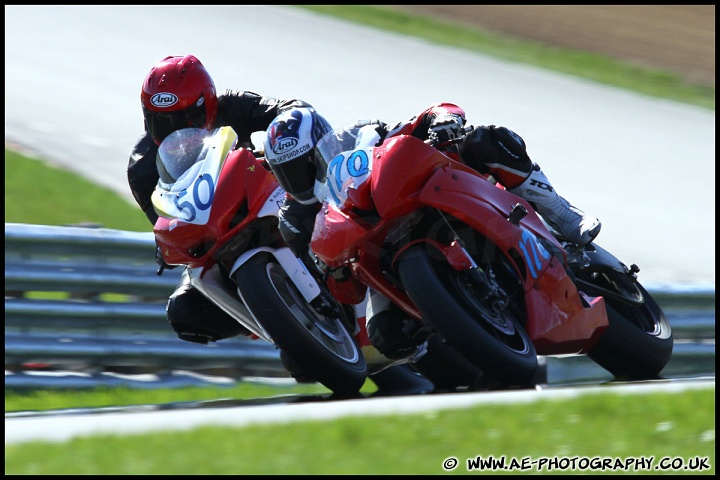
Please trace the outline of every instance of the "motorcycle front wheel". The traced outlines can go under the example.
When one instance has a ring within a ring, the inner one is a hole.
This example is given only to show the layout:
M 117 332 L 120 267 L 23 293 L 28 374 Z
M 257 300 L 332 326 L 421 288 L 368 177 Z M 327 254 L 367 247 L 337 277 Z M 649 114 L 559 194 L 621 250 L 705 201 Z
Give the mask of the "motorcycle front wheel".
M 477 285 L 471 284 L 463 273 L 452 268 L 444 259 L 432 254 L 425 245 L 417 245 L 404 252 L 399 261 L 399 275 L 408 295 L 422 313 L 424 319 L 444 340 L 484 373 L 508 385 L 529 386 L 537 373 L 538 363 L 536 351 L 529 336 L 509 307 L 498 311 L 483 301 Z
M 341 318 L 342 313 L 334 317 L 319 313 L 307 303 L 284 269 L 270 254 L 262 253 L 253 257 L 239 267 L 234 276 L 243 300 L 277 347 L 307 374 L 336 394 L 343 395 L 357 395 L 367 377 L 367 366 L 363 355 L 354 337 L 345 325 L 349 322 L 355 323 L 355 318 Z

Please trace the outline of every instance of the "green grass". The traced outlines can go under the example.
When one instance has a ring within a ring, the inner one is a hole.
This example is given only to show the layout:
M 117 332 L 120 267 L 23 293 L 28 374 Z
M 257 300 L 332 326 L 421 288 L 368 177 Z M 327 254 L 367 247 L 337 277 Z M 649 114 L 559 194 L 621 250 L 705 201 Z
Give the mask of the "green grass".
M 64 443 L 30 442 L 5 446 L 5 474 L 114 475 L 118 474 L 197 475 L 230 474 L 444 474 L 442 463 L 451 456 L 460 460 L 453 473 L 468 473 L 467 459 L 494 457 L 538 462 L 542 459 L 606 459 L 613 462 L 633 457 L 654 457 L 654 467 L 664 458 L 689 460 L 704 457 L 711 468 L 703 471 L 615 470 L 564 470 L 533 467 L 496 473 L 530 474 L 585 473 L 622 474 L 692 473 L 715 474 L 714 389 L 646 395 L 587 395 L 567 400 L 546 400 L 520 405 L 483 405 L 460 410 L 431 411 L 421 414 L 347 418 L 331 421 L 300 421 L 286 425 L 247 426 L 238 428 L 209 426 L 186 431 L 131 435 L 98 435 L 74 439 Z
M 715 88 L 687 83 L 677 74 L 618 61 L 606 56 L 533 42 L 493 33 L 484 30 L 447 23 L 427 16 L 412 15 L 391 7 L 375 5 L 294 5 L 296 7 L 354 22 L 360 24 L 425 39 L 438 44 L 457 47 L 510 61 L 531 65 L 656 97 L 669 99 L 715 110 Z
M 98 224 L 104 227 L 129 231 L 152 232 L 152 226 L 139 207 L 128 202 L 111 190 L 100 186 L 65 169 L 39 159 L 26 157 L 5 147 L 5 223 L 23 223 L 45 225 Z
M 136 389 L 125 387 L 81 389 L 45 389 L 17 390 L 5 389 L 5 412 L 37 412 L 75 408 L 98 408 L 114 406 L 157 405 L 175 402 L 195 402 L 222 399 L 251 399 L 275 397 L 285 395 L 327 395 L 331 392 L 320 384 L 270 384 L 251 382 L 243 382 L 230 386 L 191 387 L 152 389 Z

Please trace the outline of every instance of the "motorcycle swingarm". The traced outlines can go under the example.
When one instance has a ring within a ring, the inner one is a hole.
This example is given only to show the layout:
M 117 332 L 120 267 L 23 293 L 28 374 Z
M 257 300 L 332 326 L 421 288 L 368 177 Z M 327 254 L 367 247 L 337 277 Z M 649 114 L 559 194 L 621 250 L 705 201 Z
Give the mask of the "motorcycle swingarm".
M 577 255 L 572 253 L 568 256 L 570 266 L 575 272 L 575 281 L 580 290 L 596 295 L 601 295 L 609 299 L 613 299 L 627 304 L 637 306 L 642 304 L 644 300 L 643 296 L 636 283 L 636 273 L 640 270 L 635 264 L 629 268 L 610 253 L 596 244 L 589 244 L 582 252 L 582 261 L 577 261 Z

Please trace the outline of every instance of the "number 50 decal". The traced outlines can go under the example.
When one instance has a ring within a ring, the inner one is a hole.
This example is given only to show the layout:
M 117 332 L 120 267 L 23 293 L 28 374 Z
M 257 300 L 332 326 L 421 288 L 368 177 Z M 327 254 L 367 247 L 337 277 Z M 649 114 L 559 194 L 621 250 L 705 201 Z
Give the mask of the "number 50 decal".
M 215 191 L 213 178 L 210 174 L 206 173 L 199 176 L 192 185 L 192 199 L 181 200 L 185 195 L 189 193 L 188 189 L 181 191 L 174 199 L 175 206 L 181 211 L 187 210 L 187 217 L 184 221 L 191 223 L 197 216 L 198 210 L 202 212 L 208 210 L 212 203 Z M 207 199 L 202 199 L 200 193 L 202 184 L 207 184 L 206 189 L 201 189 L 207 192 L 206 195 Z

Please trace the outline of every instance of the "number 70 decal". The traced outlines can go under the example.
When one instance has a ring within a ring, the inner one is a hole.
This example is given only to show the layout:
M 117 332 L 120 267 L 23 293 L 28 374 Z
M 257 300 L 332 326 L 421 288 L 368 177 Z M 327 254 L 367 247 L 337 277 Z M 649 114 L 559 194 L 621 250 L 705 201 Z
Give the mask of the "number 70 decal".
M 327 182 L 332 196 L 337 205 L 342 205 L 346 197 L 343 186 L 348 179 L 353 179 L 352 185 L 356 186 L 364 182 L 368 178 L 370 171 L 370 164 L 368 155 L 365 150 L 355 150 L 346 157 L 342 153 L 333 158 L 328 166 L 328 175 Z

